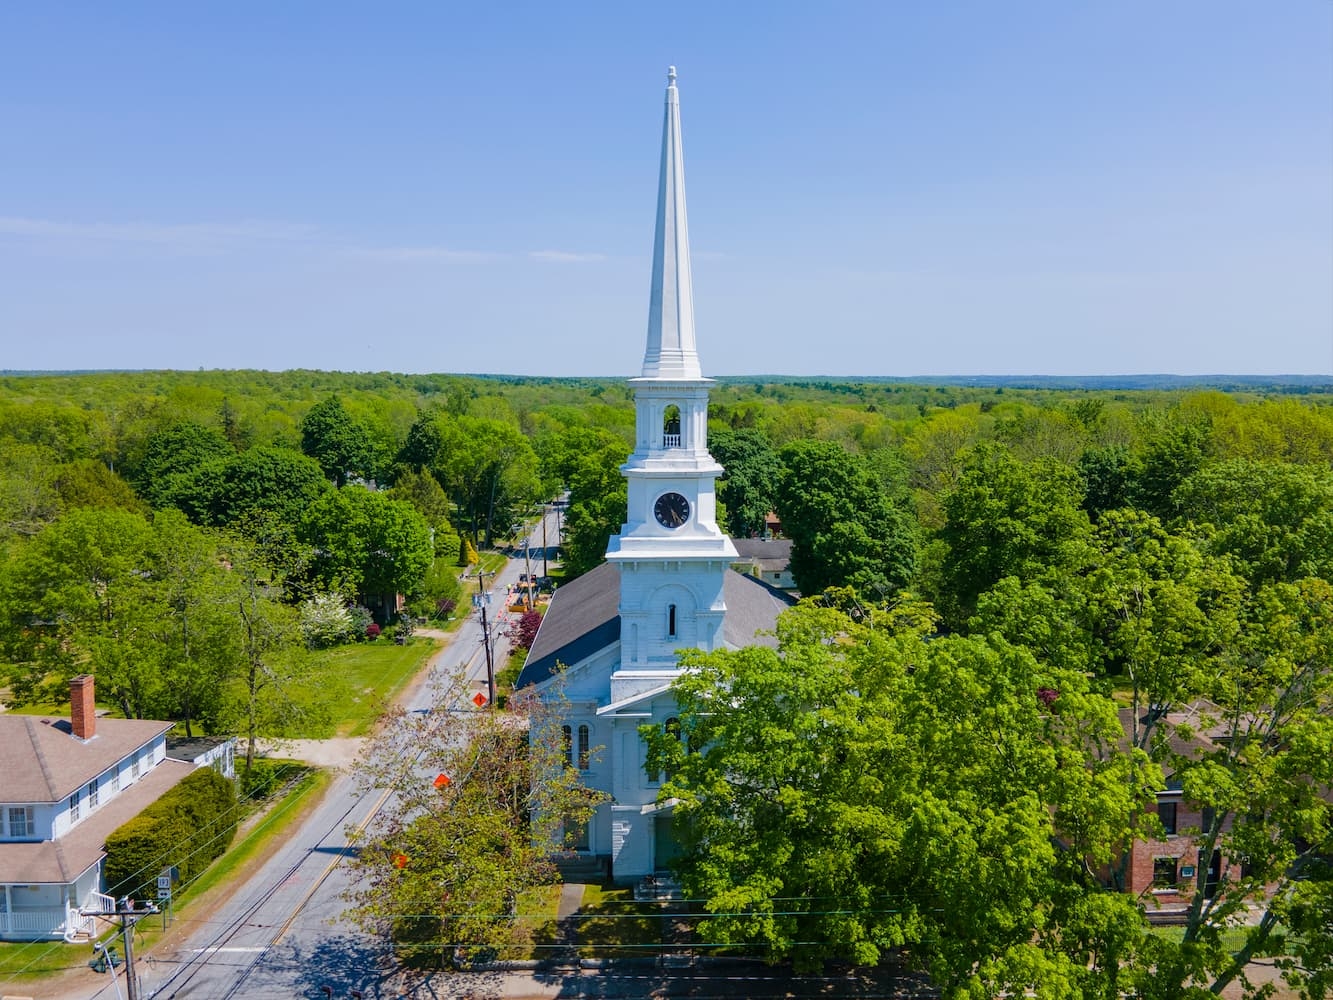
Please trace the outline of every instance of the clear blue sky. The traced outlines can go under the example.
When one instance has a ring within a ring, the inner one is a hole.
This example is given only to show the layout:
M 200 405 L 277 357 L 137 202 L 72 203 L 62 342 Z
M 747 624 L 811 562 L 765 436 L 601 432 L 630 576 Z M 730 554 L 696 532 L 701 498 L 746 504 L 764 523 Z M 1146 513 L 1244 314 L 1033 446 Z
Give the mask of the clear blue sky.
M 0 3 L 0 368 L 272 368 L 634 375 L 642 360 L 666 66 L 679 69 L 700 354 L 708 374 L 1333 373 L 1333 4 L 1326 0 L 1185 0 L 813 3 L 238 3 Z

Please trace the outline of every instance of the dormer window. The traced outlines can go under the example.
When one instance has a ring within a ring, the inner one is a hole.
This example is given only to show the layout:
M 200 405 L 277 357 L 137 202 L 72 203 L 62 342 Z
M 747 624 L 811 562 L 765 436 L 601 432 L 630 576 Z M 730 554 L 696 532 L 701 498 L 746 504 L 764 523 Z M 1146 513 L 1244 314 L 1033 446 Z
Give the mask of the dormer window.
M 679 448 L 681 444 L 681 424 L 679 407 L 673 404 L 667 407 L 664 414 L 663 435 L 663 448 Z

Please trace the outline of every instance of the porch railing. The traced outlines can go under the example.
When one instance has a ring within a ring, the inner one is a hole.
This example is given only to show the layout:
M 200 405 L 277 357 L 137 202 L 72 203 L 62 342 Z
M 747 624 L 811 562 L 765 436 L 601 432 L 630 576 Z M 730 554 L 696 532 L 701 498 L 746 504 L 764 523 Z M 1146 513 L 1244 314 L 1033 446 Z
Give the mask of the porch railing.
M 10 937 L 28 939 L 47 937 L 57 937 L 63 935 L 67 921 L 67 913 L 63 907 L 35 907 L 33 908 L 17 908 L 4 912 L 0 912 L 0 937 Z

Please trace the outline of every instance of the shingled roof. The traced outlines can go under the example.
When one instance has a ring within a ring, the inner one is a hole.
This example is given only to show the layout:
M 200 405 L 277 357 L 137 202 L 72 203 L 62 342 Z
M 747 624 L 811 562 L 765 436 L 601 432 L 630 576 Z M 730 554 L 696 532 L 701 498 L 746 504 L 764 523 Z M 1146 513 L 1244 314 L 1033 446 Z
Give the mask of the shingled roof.
M 519 688 L 548 679 L 555 673 L 559 665 L 572 666 L 620 639 L 620 621 L 618 610 L 620 587 L 620 569 L 616 564 L 605 563 L 558 589 L 553 597 L 515 686 Z M 727 608 L 723 625 L 723 637 L 727 645 L 736 648 L 753 645 L 776 646 L 774 636 L 759 634 L 774 629 L 778 614 L 796 602 L 791 596 L 756 579 L 728 570 L 724 579 L 724 598 Z
M 95 737 L 85 741 L 74 736 L 69 719 L 6 714 L 0 714 L 0 775 L 4 776 L 0 797 L 7 803 L 53 803 L 61 801 L 120 761 L 171 728 L 172 722 L 98 718 Z
M 113 796 L 68 832 L 54 841 L 5 843 L 0 851 L 0 883 L 38 884 L 45 883 L 71 883 L 105 856 L 104 843 L 109 834 L 137 815 L 195 769 L 191 764 L 168 760 L 161 762 L 127 789 Z

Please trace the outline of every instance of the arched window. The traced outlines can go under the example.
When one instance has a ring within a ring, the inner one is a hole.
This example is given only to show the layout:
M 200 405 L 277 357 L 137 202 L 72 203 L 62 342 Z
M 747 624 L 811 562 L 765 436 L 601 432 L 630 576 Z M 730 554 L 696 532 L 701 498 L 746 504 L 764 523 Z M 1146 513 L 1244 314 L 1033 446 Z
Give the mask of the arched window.
M 590 727 L 585 724 L 578 727 L 578 755 L 577 762 L 579 770 L 588 770 L 590 766 Z
M 675 638 L 677 634 L 677 607 L 674 603 L 668 606 L 668 613 L 667 634 L 668 638 Z
M 564 759 L 567 764 L 572 766 L 574 762 L 573 753 L 573 732 L 571 726 L 565 724 L 562 728 L 562 751 Z
M 673 404 L 666 407 L 664 412 L 663 435 L 663 448 L 677 448 L 681 446 L 681 423 L 679 407 Z

